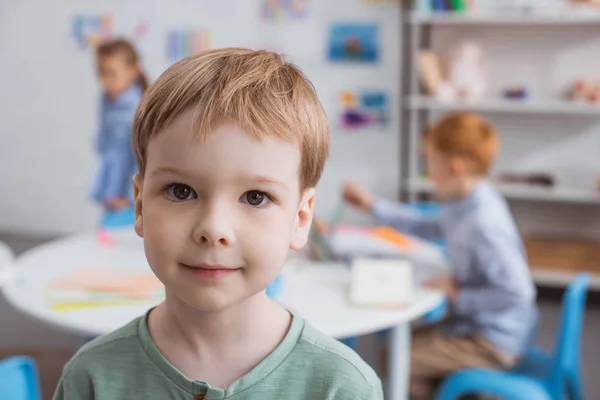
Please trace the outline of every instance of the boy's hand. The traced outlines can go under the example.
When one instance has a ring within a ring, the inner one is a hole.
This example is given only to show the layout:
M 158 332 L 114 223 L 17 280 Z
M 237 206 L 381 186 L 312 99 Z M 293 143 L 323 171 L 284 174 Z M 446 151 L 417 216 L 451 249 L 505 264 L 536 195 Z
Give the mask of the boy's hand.
M 343 199 L 349 204 L 363 211 L 370 212 L 372 208 L 375 198 L 370 192 L 369 190 L 358 184 L 354 182 L 346 182 L 343 189 Z
M 430 280 L 424 283 L 424 286 L 433 289 L 439 290 L 445 293 L 447 298 L 450 303 L 454 303 L 456 299 L 458 292 L 458 287 L 454 280 L 450 277 L 439 277 Z

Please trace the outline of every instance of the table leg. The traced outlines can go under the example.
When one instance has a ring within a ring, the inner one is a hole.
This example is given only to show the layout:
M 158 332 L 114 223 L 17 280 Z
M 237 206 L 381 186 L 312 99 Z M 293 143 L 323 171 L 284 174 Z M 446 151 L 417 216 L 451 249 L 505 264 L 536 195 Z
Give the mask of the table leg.
M 393 328 L 389 332 L 389 345 L 388 366 L 387 389 L 387 394 L 386 399 L 393 400 L 404 400 L 408 399 L 408 395 L 410 351 L 410 324 L 406 323 Z

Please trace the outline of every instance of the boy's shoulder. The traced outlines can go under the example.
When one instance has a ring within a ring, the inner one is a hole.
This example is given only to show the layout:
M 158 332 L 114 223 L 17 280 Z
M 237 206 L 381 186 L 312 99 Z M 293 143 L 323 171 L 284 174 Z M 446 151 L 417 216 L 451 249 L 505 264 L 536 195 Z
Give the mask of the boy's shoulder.
M 489 182 L 484 182 L 483 185 L 482 195 L 478 196 L 478 200 L 475 207 L 470 211 L 469 216 L 473 233 L 477 235 L 485 235 L 495 233 L 513 233 L 515 229 L 514 221 L 507 202 L 503 195 Z
M 135 342 L 139 342 L 137 332 L 141 317 L 139 317 L 113 332 L 96 338 L 82 346 L 66 365 L 64 369 L 65 374 L 69 374 L 72 370 L 87 373 L 93 372 L 90 370 L 103 368 L 109 363 L 114 366 L 118 359 L 126 359 L 130 356 L 132 351 L 136 351 L 137 347 Z M 104 359 L 108 363 L 103 363 Z
M 374 370 L 351 349 L 344 344 L 322 333 L 306 323 L 291 357 L 303 361 L 306 366 L 310 365 L 312 372 L 324 378 L 329 377 L 333 380 L 338 380 L 336 386 L 343 386 L 351 390 L 361 388 L 361 390 L 376 394 L 381 392 L 381 382 Z

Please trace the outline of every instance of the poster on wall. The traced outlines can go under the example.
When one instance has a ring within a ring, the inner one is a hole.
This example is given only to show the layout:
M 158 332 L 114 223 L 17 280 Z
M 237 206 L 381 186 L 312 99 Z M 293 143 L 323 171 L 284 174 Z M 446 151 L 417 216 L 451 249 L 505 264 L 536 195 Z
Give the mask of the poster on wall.
M 116 33 L 113 15 L 107 14 L 76 14 L 71 21 L 71 33 L 76 42 L 77 46 L 81 50 L 95 49 L 101 42 L 114 38 L 121 35 L 126 38 L 134 42 L 143 37 L 147 34 L 149 27 L 147 21 L 141 21 L 136 24 L 125 32 Z
M 378 130 L 386 130 L 390 125 L 390 110 L 389 97 L 386 91 L 378 90 L 344 90 L 338 95 L 339 123 L 339 127 L 345 131 Z
M 279 20 L 285 20 L 302 19 L 307 16 L 308 4 L 308 0 L 263 0 L 261 12 L 264 20 L 276 21 Z
M 71 32 L 80 50 L 85 50 L 91 48 L 95 48 L 101 41 L 110 39 L 114 33 L 112 27 L 113 25 L 112 16 L 107 14 L 83 15 L 79 14 L 73 17 L 71 23 Z
M 329 34 L 328 59 L 332 62 L 347 62 L 374 63 L 378 62 L 380 57 L 379 36 L 379 26 L 376 24 L 339 23 L 331 26 Z
M 211 35 L 209 30 L 205 29 L 176 29 L 168 32 L 167 35 L 167 57 L 170 63 L 174 63 L 184 58 L 206 50 L 210 49 Z

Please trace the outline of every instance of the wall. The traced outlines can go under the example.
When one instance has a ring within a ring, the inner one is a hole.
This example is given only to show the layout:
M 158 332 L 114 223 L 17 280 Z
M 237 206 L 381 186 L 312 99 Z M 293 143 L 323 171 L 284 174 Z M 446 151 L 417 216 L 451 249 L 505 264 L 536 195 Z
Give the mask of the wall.
M 165 30 L 176 26 L 205 27 L 211 30 L 213 46 L 268 46 L 292 55 L 313 81 L 329 113 L 333 113 L 337 90 L 374 86 L 391 89 L 392 98 L 397 98 L 399 54 L 399 19 L 396 7 L 364 7 L 361 0 L 309 1 L 310 15 L 306 20 L 288 23 L 266 23 L 260 19 L 260 0 L 179 0 L 171 2 L 132 0 L 125 1 L 107 0 L 102 2 L 65 0 L 51 3 L 40 0 L 19 1 L 5 0 L 0 6 L 0 122 L 0 229 L 32 233 L 69 233 L 92 230 L 98 217 L 98 209 L 88 198 L 96 161 L 92 146 L 96 125 L 96 108 L 98 93 L 91 52 L 78 50 L 70 34 L 70 21 L 75 13 L 114 13 L 115 32 L 128 34 L 139 21 L 149 21 L 148 34 L 138 41 L 149 75 L 155 79 L 168 65 L 165 55 Z M 398 138 L 393 127 L 389 134 L 362 134 L 357 137 L 336 133 L 333 138 L 332 156 L 321 185 L 319 212 L 326 217 L 337 202 L 339 182 L 346 176 L 352 176 L 389 195 L 397 193 Z M 324 58 L 328 25 L 335 20 L 375 21 L 382 24 L 383 61 L 377 67 L 330 66 Z

